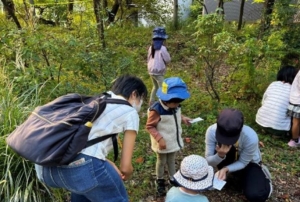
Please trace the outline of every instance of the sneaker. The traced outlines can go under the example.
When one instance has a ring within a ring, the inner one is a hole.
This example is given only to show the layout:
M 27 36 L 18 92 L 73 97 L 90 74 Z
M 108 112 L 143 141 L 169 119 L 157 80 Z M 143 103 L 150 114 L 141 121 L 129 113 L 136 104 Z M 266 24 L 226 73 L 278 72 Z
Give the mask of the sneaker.
M 163 179 L 157 179 L 156 182 L 157 187 L 157 191 L 156 193 L 158 197 L 161 197 L 166 195 L 165 182 L 165 180 Z
M 298 138 L 298 143 L 297 143 L 293 140 L 291 139 L 288 143 L 289 146 L 292 147 L 300 147 L 300 141 Z

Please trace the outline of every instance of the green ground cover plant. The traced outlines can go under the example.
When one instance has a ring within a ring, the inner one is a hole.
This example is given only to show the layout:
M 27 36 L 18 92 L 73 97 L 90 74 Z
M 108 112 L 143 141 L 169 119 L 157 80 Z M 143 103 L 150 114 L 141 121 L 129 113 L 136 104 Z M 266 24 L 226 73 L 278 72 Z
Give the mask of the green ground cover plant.
M 136 75 L 143 79 L 150 91 L 152 84 L 147 71 L 147 50 L 151 43 L 152 27 L 137 27 L 124 23 L 112 25 L 105 30 L 106 49 L 101 47 L 93 24 L 87 16 L 82 23 L 80 16 L 76 16 L 71 29 L 64 27 L 51 27 L 43 25 L 15 30 L 9 21 L 0 27 L 0 154 L 0 202 L 14 201 L 18 202 L 69 201 L 69 193 L 63 190 L 48 188 L 37 180 L 33 164 L 19 157 L 6 146 L 5 137 L 21 123 L 36 106 L 43 104 L 60 95 L 72 92 L 87 94 L 95 94 L 108 90 L 112 80 L 119 75 L 128 73 Z M 265 146 L 262 150 L 264 162 L 268 165 L 273 176 L 274 193 L 268 201 L 300 201 L 299 185 L 300 169 L 299 150 L 287 148 L 288 139 L 274 139 L 270 134 L 266 134 L 255 124 L 255 116 L 265 89 L 273 81 L 285 55 L 298 50 L 299 39 L 295 33 L 299 30 L 299 25 L 294 25 L 293 30 L 286 27 L 277 28 L 259 39 L 259 24 L 246 24 L 242 30 L 236 31 L 237 24 L 222 21 L 216 13 L 204 17 L 198 16 L 190 22 L 182 23 L 178 31 L 167 25 L 168 38 L 167 46 L 172 58 L 165 77 L 180 76 L 187 84 L 192 96 L 182 104 L 184 114 L 192 118 L 201 117 L 205 120 L 188 127 L 184 127 L 183 138 L 190 137 L 192 142 L 185 142 L 185 148 L 177 155 L 177 169 L 183 157 L 192 154 L 204 155 L 204 138 L 207 127 L 215 122 L 218 112 L 222 109 L 228 107 L 239 108 L 244 114 L 246 124 L 254 128 Z M 158 201 L 163 199 L 155 198 L 155 169 L 156 155 L 151 151 L 149 134 L 144 128 L 147 116 L 147 104 L 144 105 L 140 113 L 141 123 L 133 158 L 134 174 L 131 180 L 125 182 L 131 202 Z M 211 201 L 244 201 L 241 192 L 233 187 L 226 187 L 222 192 L 214 191 L 205 193 Z

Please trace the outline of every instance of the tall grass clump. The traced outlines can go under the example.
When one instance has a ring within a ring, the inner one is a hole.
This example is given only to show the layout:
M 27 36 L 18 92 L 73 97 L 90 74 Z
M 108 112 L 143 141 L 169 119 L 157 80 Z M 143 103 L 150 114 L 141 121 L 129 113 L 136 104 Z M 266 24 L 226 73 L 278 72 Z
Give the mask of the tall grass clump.
M 0 61 L 1 68 L 0 71 L 0 131 L 1 136 L 0 137 L 0 173 L 1 178 L 0 181 L 0 202 L 43 202 L 51 199 L 51 191 L 37 179 L 34 168 L 34 164 L 22 158 L 11 150 L 7 145 L 5 139 L 18 125 L 22 123 L 36 105 L 40 104 L 40 99 L 39 95 L 42 89 L 43 85 L 36 85 L 21 93 L 17 93 L 20 86 L 13 84 L 15 83 L 13 79 L 9 79 L 9 75 L 5 70 L 5 63 Z

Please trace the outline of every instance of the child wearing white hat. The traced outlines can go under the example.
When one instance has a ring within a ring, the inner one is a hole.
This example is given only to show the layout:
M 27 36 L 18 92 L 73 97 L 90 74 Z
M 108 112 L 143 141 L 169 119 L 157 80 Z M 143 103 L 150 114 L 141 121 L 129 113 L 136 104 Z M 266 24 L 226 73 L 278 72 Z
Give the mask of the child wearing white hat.
M 189 155 L 183 159 L 181 163 L 180 170 L 173 176 L 175 181 L 180 186 L 176 187 L 173 187 L 168 191 L 165 202 L 181 202 L 185 201 L 190 202 L 209 202 L 208 198 L 200 193 L 200 192 L 211 188 L 213 185 L 214 172 L 212 167 L 208 165 L 206 159 L 198 155 Z

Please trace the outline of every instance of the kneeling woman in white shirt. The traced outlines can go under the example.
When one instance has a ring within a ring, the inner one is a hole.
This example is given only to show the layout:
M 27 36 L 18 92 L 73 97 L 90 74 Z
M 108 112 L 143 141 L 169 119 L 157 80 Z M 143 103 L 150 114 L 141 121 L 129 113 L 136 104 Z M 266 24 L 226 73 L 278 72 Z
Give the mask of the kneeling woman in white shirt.
M 282 136 L 288 134 L 291 128 L 291 118 L 286 114 L 289 104 L 290 93 L 291 89 L 291 85 L 298 71 L 295 67 L 291 66 L 283 66 L 278 72 L 277 77 L 277 81 L 272 82 L 268 87 L 265 92 L 263 96 L 262 102 L 262 106 L 258 110 L 256 116 L 256 122 L 268 133 L 274 135 L 278 135 Z

